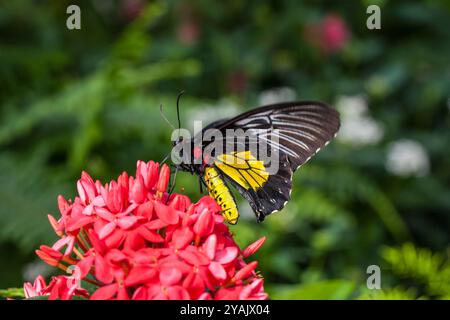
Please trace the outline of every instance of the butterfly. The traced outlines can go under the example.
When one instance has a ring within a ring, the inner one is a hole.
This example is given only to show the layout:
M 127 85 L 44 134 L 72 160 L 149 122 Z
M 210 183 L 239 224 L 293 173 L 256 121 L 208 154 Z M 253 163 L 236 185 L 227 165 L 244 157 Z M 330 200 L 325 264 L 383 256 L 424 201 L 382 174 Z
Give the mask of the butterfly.
M 186 171 L 199 176 L 201 186 L 206 186 L 209 194 L 220 206 L 225 220 L 231 224 L 236 224 L 239 217 L 237 205 L 229 186 L 233 186 L 249 203 L 260 223 L 268 215 L 283 209 L 291 197 L 293 173 L 332 140 L 336 135 L 340 126 L 339 112 L 322 102 L 304 101 L 273 104 L 260 107 L 241 114 L 231 119 L 222 119 L 209 124 L 192 138 L 178 137 L 172 146 L 180 152 L 176 166 L 177 170 Z M 251 148 L 255 143 L 259 146 L 264 144 L 269 147 L 269 156 L 275 155 L 278 157 L 269 157 L 271 161 L 261 158 L 259 152 Z M 230 131 L 246 132 L 243 139 L 229 138 L 226 133 Z M 211 130 L 217 134 L 213 139 L 205 139 L 205 134 Z M 275 164 L 277 169 L 274 173 L 269 170 L 269 166 Z M 210 148 L 214 145 L 224 148 Z

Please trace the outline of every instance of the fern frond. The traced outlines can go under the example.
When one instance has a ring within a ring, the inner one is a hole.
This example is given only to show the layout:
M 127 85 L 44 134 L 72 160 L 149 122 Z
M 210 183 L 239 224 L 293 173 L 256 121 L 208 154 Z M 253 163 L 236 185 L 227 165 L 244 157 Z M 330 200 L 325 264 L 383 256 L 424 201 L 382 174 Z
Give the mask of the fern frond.
M 450 264 L 444 256 L 438 253 L 433 253 L 428 249 L 416 248 L 412 243 L 407 243 L 398 248 L 394 247 L 387 247 L 382 252 L 383 257 L 391 267 L 393 272 L 399 275 L 419 282 L 420 284 L 425 285 L 429 293 L 433 295 L 440 295 L 444 296 L 450 294 Z
M 399 242 L 410 238 L 409 232 L 403 220 L 388 197 L 373 183 L 356 171 L 349 168 L 336 167 L 332 170 L 327 170 L 318 166 L 310 165 L 304 167 L 298 177 L 300 183 L 306 183 L 314 185 L 319 185 L 327 190 L 331 194 L 339 200 L 343 202 L 356 199 L 356 198 L 368 204 L 386 226 L 391 233 Z

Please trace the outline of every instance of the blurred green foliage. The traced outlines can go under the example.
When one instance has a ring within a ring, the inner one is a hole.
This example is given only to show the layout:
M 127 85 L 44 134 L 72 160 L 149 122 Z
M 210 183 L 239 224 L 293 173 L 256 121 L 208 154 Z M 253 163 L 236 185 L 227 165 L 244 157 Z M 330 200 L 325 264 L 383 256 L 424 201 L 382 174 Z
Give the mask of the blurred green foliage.
M 215 117 L 230 110 L 243 111 L 260 103 L 262 91 L 280 87 L 291 88 L 299 100 L 313 99 L 335 103 L 343 96 L 363 95 L 370 106 L 370 115 L 383 128 L 382 138 L 374 143 L 359 145 L 337 140 L 296 173 L 292 200 L 284 210 L 257 225 L 247 204 L 242 202 L 240 206 L 243 219 L 232 229 L 242 247 L 264 235 L 269 239 L 256 256 L 268 291 L 274 299 L 420 299 L 449 298 L 450 160 L 447 153 L 450 142 L 450 3 L 446 1 L 299 1 L 291 0 L 256 2 L 239 1 L 215 2 L 201 0 L 189 1 L 78 1 L 82 15 L 82 30 L 68 30 L 65 25 L 67 7 L 72 1 L 18 1 L 1 2 L 0 12 L 0 288 L 19 285 L 31 273 L 36 260 L 32 252 L 38 245 L 54 241 L 55 237 L 46 219 L 46 213 L 57 213 L 56 196 L 74 197 L 76 180 L 84 169 L 95 178 L 108 181 L 124 171 L 133 173 L 136 160 L 161 160 L 170 150 L 170 129 L 158 113 L 161 103 L 168 118 L 175 122 L 175 101 L 179 90 L 188 90 L 182 101 L 182 120 L 186 127 L 193 114 Z M 431 166 L 427 174 L 403 176 L 386 169 L 386 159 L 390 144 L 401 139 L 413 139 L 424 147 Z M 305 35 L 329 14 L 342 18 L 349 32 L 349 38 L 340 50 L 325 52 Z M 366 7 L 375 2 L 382 8 L 382 30 L 366 29 Z M 196 198 L 200 196 L 196 177 L 180 173 L 176 190 Z M 382 272 L 382 290 L 368 290 L 366 268 L 373 264 L 380 265 Z

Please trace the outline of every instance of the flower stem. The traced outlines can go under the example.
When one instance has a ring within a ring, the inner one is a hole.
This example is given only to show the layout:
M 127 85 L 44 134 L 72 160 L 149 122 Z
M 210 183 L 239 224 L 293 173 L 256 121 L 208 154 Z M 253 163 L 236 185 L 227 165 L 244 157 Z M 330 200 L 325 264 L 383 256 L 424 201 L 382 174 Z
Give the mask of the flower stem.
M 75 254 L 80 260 L 84 258 L 83 254 L 75 247 L 74 246 L 73 251 Z

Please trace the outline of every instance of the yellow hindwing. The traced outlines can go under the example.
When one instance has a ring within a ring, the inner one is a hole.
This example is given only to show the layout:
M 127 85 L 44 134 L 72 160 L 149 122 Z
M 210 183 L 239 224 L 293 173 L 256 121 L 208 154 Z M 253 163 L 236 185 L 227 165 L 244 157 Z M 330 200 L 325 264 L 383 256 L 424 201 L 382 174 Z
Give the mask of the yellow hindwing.
M 255 191 L 263 186 L 267 181 L 269 177 L 269 173 L 266 170 L 263 161 L 256 159 L 250 151 L 243 151 L 241 152 L 233 152 L 229 154 L 223 154 L 218 156 L 214 162 L 215 165 L 225 174 L 231 179 L 233 180 L 242 187 L 247 190 L 251 188 Z

